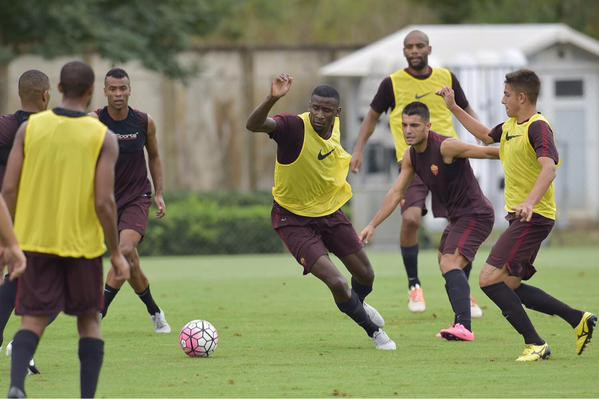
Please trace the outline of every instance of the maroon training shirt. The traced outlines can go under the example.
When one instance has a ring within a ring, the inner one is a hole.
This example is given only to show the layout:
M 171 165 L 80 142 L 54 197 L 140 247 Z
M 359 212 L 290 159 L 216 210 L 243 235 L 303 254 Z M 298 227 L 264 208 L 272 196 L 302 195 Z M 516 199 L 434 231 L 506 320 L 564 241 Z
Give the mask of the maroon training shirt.
M 431 131 L 428 136 L 427 149 L 419 154 L 414 147 L 410 147 L 411 163 L 416 173 L 430 190 L 432 194 L 434 215 L 438 217 L 435 211 L 435 200 L 447 209 L 447 218 L 451 221 L 466 215 L 494 215 L 493 207 L 483 193 L 474 174 L 468 159 L 457 158 L 450 164 L 444 163 L 441 151 L 441 143 L 449 138 Z
M 13 145 L 17 130 L 23 122 L 27 120 L 32 113 L 30 112 L 20 110 L 12 114 L 0 116 L 0 188 L 1 190 L 4 176 L 9 155 Z
M 151 186 L 148 176 L 144 148 L 147 140 L 148 118 L 147 114 L 129 107 L 129 111 L 126 119 L 117 121 L 112 119 L 108 112 L 108 108 L 104 107 L 95 111 L 101 121 L 113 132 L 117 135 L 119 147 L 119 156 L 115 168 L 115 196 L 117 207 L 120 208 L 142 196 L 151 195 Z

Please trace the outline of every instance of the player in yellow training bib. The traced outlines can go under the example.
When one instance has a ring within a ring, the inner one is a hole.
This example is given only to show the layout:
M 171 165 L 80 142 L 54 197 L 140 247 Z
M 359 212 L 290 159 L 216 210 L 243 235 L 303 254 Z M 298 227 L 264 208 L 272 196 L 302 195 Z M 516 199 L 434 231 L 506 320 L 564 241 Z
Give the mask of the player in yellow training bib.
M 550 358 L 551 350 L 545 340 L 540 337 L 522 306 L 547 314 L 559 316 L 572 326 L 576 337 L 576 352 L 580 355 L 590 341 L 598 319 L 595 315 L 572 308 L 538 288 L 521 282 L 532 277 L 536 271 L 533 264 L 542 242 L 552 230 L 556 216 L 556 207 L 553 181 L 556 175 L 559 159 L 552 128 L 546 118 L 537 112 L 536 104 L 541 83 L 536 73 L 530 70 L 522 69 L 506 74 L 503 102 L 509 119 L 491 129 L 474 119 L 455 103 L 453 90 L 447 87 L 439 91 L 449 108 L 458 119 L 473 135 L 486 144 L 500 143 L 500 157 L 505 173 L 505 204 L 509 226 L 495 244 L 480 275 L 480 286 L 487 296 L 501 309 L 502 313 L 517 332 L 523 336 L 526 347 L 516 361 L 533 361 Z
M 283 114 L 271 118 L 267 115 L 275 103 L 289 91 L 294 79 L 287 74 L 281 74 L 272 82 L 270 94 L 252 113 L 247 120 L 247 127 L 250 131 L 267 133 L 277 144 L 273 193 L 272 225 L 279 236 L 304 270 L 304 274 L 312 273 L 328 286 L 339 309 L 361 326 L 372 339 L 377 349 L 386 350 L 396 350 L 396 345 L 382 329 L 384 320 L 376 309 L 364 302 L 365 297 L 372 291 L 374 272 L 351 223 L 340 208 L 351 198 L 352 194 L 347 178 L 351 156 L 341 147 L 339 112 L 340 98 L 336 89 L 326 85 L 316 87 L 312 93 L 308 112 L 299 115 Z M 352 276 L 351 289 L 345 278 L 329 258 L 329 251 L 335 254 L 344 264 Z
M 351 171 L 357 174 L 363 162 L 363 154 L 368 139 L 372 135 L 382 113 L 390 111 L 389 120 L 391 132 L 394 140 L 398 167 L 401 171 L 401 163 L 408 146 L 404 137 L 402 126 L 402 110 L 409 104 L 415 101 L 425 104 L 430 112 L 431 129 L 444 136 L 458 138 L 453 125 L 453 117 L 441 98 L 434 93 L 446 86 L 454 88 L 457 103 L 469 113 L 475 115 L 457 79 L 452 72 L 445 68 L 429 67 L 428 58 L 432 51 L 427 34 L 415 29 L 405 36 L 403 53 L 409 67 L 394 72 L 381 82 L 362 124 L 357 142 L 352 156 Z M 423 216 L 428 212 L 425 203 L 429 190 L 419 177 L 415 176 L 407 190 L 405 200 L 401 206 L 402 220 L 400 234 L 400 247 L 408 281 L 409 296 L 408 301 L 408 309 L 413 312 L 423 312 L 426 308 L 424 294 L 418 274 L 419 231 Z M 447 211 L 436 197 L 432 195 L 432 210 L 435 217 L 447 218 Z M 471 315 L 476 318 L 482 316 L 482 310 L 471 296 Z M 472 267 L 470 262 L 464 270 L 468 277 Z

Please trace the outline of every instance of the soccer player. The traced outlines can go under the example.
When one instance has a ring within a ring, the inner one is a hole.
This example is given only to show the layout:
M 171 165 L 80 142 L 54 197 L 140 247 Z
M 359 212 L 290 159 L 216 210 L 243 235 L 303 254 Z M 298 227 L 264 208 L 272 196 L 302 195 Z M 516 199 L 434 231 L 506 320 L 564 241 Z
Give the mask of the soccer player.
M 17 130 L 22 123 L 28 119 L 30 115 L 47 109 L 50 97 L 50 87 L 48 77 L 42 72 L 38 70 L 28 70 L 19 77 L 18 84 L 18 91 L 21 103 L 21 109 L 12 114 L 0 116 L 0 190 L 1 188 L 4 175 L 9 154 L 13 144 Z M 5 277 L 5 282 L 0 287 L 0 350 L 2 346 L 4 329 L 14 309 L 17 289 L 17 281 L 9 279 Z M 39 372 L 32 358 L 29 367 L 30 374 L 38 374 Z M 7 355 L 10 355 L 12 346 L 9 342 L 7 346 Z
M 406 191 L 414 177 L 418 176 L 431 192 L 433 197 L 448 211 L 449 224 L 444 231 L 439 247 L 439 263 L 441 271 L 446 282 L 445 286 L 455 317 L 453 325 L 449 328 L 440 331 L 440 336 L 448 340 L 474 341 L 475 337 L 471 327 L 470 289 L 464 268 L 472 263 L 479 247 L 492 231 L 494 220 L 494 211 L 491 204 L 483 194 L 467 158 L 492 159 L 499 159 L 499 152 L 498 148 L 469 145 L 458 140 L 441 135 L 431 130 L 430 114 L 427 106 L 420 102 L 412 102 L 402 110 L 402 129 L 406 143 L 410 146 L 403 156 L 400 174 L 392 188 L 388 192 L 380 209 L 369 224 L 362 231 L 359 236 L 366 245 L 371 239 L 377 226 L 387 218 L 406 197 Z
M 559 159 L 551 126 L 545 117 L 537 112 L 536 104 L 542 83 L 534 71 L 522 69 L 506 74 L 503 101 L 509 119 L 490 129 L 470 116 L 455 102 L 453 90 L 447 87 L 439 91 L 449 108 L 466 129 L 485 144 L 500 143 L 500 156 L 505 173 L 505 207 L 509 226 L 495 244 L 480 275 L 480 286 L 485 293 L 501 310 L 504 316 L 517 332 L 523 336 L 526 348 L 516 361 L 534 361 L 550 358 L 551 350 L 547 343 L 537 332 L 522 305 L 546 314 L 559 316 L 573 327 L 576 338 L 576 351 L 579 356 L 590 341 L 598 318 L 593 314 L 572 308 L 538 288 L 521 282 L 530 278 L 537 272 L 533 264 L 542 242 L 552 230 L 556 217 L 556 207 L 553 181 L 556 175 Z
M 115 175 L 115 196 L 117 205 L 118 223 L 120 249 L 131 265 L 131 276 L 128 282 L 140 299 L 144 303 L 152 321 L 156 333 L 171 333 L 171 327 L 167 322 L 164 313 L 156 303 L 151 293 L 148 279 L 141 268 L 137 247 L 145 234 L 148 224 L 148 218 L 152 197 L 152 189 L 148 176 L 144 151 L 144 146 L 148 153 L 148 163 L 155 192 L 154 200 L 158 210 L 156 215 L 159 219 L 165 216 L 166 208 L 163 196 L 163 174 L 156 133 L 156 126 L 152 118 L 147 114 L 128 106 L 131 90 L 130 79 L 126 71 L 120 68 L 114 68 L 106 72 L 104 90 L 108 105 L 89 114 L 98 118 L 117 135 L 119 146 L 119 157 L 117 161 Z M 102 317 L 106 317 L 108 308 L 124 282 L 115 278 L 114 274 L 109 270 L 104 290 L 105 300 Z
M 340 134 L 340 98 L 336 89 L 325 85 L 316 87 L 312 92 L 308 112 L 297 115 L 277 115 L 271 118 L 267 115 L 275 103 L 289 91 L 294 79 L 287 74 L 281 74 L 272 82 L 270 94 L 251 114 L 247 121 L 247 129 L 253 132 L 266 132 L 277 144 L 273 193 L 274 201 L 271 217 L 273 228 L 304 270 L 304 274 L 311 273 L 327 285 L 339 310 L 346 314 L 365 330 L 368 336 L 372 338 L 377 349 L 396 350 L 396 345 L 382 329 L 384 321 L 378 311 L 364 302 L 365 297 L 373 290 L 374 272 L 351 223 L 340 208 L 352 197 L 351 187 L 346 179 L 349 169 L 350 155 L 341 147 Z M 352 276 L 350 288 L 345 278 L 332 262 L 328 255 L 329 251 L 333 252 L 344 264 Z
M 15 232 L 27 259 L 27 267 L 19 279 L 15 312 L 22 316 L 21 329 L 15 334 L 13 342 L 10 389 L 7 397 L 25 397 L 24 383 L 28 363 L 35 351 L 50 317 L 61 311 L 78 318 L 81 397 L 94 397 L 103 358 L 104 343 L 101 334 L 99 314 L 102 302 L 102 256 L 106 249 L 104 242 L 105 237 L 111 253 L 112 268 L 119 279 L 128 279 L 129 266 L 119 250 L 114 197 L 114 167 L 118 154 L 117 140 L 102 123 L 84 114 L 93 94 L 94 72 L 86 63 L 74 61 L 66 64 L 61 68 L 59 89 L 63 97 L 59 107 L 33 115 L 18 129 L 8 162 L 2 194 L 15 221 Z
M 402 131 L 402 110 L 409 102 L 420 101 L 428 106 L 431 116 L 431 127 L 437 133 L 445 136 L 457 138 L 451 114 L 446 108 L 442 100 L 434 93 L 446 85 L 454 88 L 457 102 L 472 115 L 476 115 L 469 104 L 457 78 L 446 68 L 431 68 L 427 61 L 432 49 L 426 34 L 417 29 L 408 33 L 404 40 L 403 52 L 408 64 L 407 68 L 395 72 L 383 79 L 363 121 L 352 157 L 350 169 L 355 173 L 359 171 L 363 162 L 363 154 L 367 141 L 373 133 L 381 114 L 390 110 L 389 122 L 395 145 L 397 161 L 400 169 L 405 151 L 408 147 Z M 425 202 L 429 190 L 419 177 L 415 176 L 407 191 L 405 200 L 401 205 L 402 218 L 400 234 L 400 245 L 403 261 L 408 279 L 409 298 L 408 307 L 411 312 L 423 312 L 426 308 L 424 293 L 418 275 L 418 237 L 423 215 L 427 213 Z M 433 197 L 432 205 L 434 217 L 447 217 L 447 212 Z M 471 302 L 473 317 L 481 317 L 483 312 L 472 297 Z M 468 265 L 464 270 L 468 276 L 472 265 Z

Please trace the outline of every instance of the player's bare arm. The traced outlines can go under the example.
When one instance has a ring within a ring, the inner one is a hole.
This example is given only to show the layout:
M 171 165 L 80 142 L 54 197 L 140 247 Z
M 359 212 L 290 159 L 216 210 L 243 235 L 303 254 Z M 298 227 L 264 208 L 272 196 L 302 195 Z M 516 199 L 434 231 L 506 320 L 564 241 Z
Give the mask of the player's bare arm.
M 94 184 L 96 213 L 102 226 L 111 256 L 111 263 L 117 279 L 126 280 L 130 278 L 130 266 L 122 254 L 119 248 L 119 240 L 116 221 L 117 221 L 116 205 L 114 195 L 114 171 L 119 152 L 118 144 L 116 136 L 109 131 L 106 135 L 104 141 L 97 163 Z
M 489 159 L 499 159 L 499 148 L 495 147 L 486 147 L 465 143 L 457 139 L 449 138 L 442 142 L 440 150 L 445 162 L 450 163 L 457 158 Z
M 404 199 L 407 188 L 412 181 L 414 176 L 414 172 L 411 161 L 409 149 L 405 153 L 402 163 L 401 171 L 393 186 L 388 191 L 384 199 L 381 207 L 367 226 L 360 232 L 359 236 L 364 244 L 368 244 L 373 236 L 376 228 L 385 220 L 390 216 L 397 207 Z
M 7 208 L 12 218 L 14 218 L 16 207 L 16 203 L 20 179 L 24 158 L 24 150 L 25 134 L 27 126 L 27 122 L 24 122 L 19 128 L 16 133 L 14 142 L 7 162 L 7 166 L 3 182 L 2 191 L 2 195 L 6 203 Z
M 363 156 L 365 147 L 367 142 L 373 133 L 378 122 L 381 114 L 377 112 L 370 107 L 367 114 L 362 123 L 357 142 L 354 149 L 350 165 L 350 170 L 354 173 L 358 173 L 363 163 Z
M 479 140 L 488 145 L 494 143 L 494 141 L 490 135 L 491 130 L 459 106 L 455 101 L 455 95 L 453 90 L 449 87 L 445 87 L 435 93 L 443 98 L 448 108 L 466 129 Z
M 6 203 L 0 195 L 0 252 L 1 256 L 0 265 L 0 286 L 3 282 L 4 270 L 5 266 L 8 270 L 10 280 L 13 281 L 17 278 L 22 275 L 26 267 L 26 260 L 24 255 L 18 244 L 18 242 L 13 229 L 12 220 L 7 208 Z
M 249 131 L 271 133 L 276 127 L 276 121 L 272 118 L 268 117 L 268 114 L 274 105 L 281 97 L 285 96 L 290 89 L 293 81 L 293 77 L 283 72 L 272 81 L 270 93 L 266 98 L 250 115 L 246 123 L 246 127 Z
M 534 206 L 539 203 L 549 188 L 556 176 L 557 167 L 554 160 L 548 157 L 539 157 L 538 161 L 541 166 L 541 171 L 537 179 L 533 188 L 524 203 L 515 207 L 514 211 L 521 219 L 521 221 L 531 221 Z
M 154 197 L 155 204 L 157 208 L 156 216 L 159 218 L 163 218 L 166 214 L 166 207 L 163 195 L 163 170 L 158 145 L 155 122 L 148 114 L 148 125 L 146 147 L 148 155 L 148 163 L 154 189 L 155 192 Z

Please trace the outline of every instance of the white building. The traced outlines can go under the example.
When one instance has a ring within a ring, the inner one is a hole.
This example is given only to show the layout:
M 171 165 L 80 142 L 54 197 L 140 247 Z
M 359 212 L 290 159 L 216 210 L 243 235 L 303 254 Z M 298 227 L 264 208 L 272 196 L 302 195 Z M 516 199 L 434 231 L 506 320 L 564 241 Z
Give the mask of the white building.
M 494 25 L 412 25 L 323 67 L 320 73 L 334 79 L 343 96 L 345 147 L 352 149 L 356 141 L 362 117 L 364 116 L 381 80 L 395 70 L 407 67 L 403 52 L 403 40 L 409 31 L 419 28 L 429 36 L 432 52 L 428 62 L 433 66 L 449 67 L 458 78 L 473 109 L 488 126 L 494 126 L 507 118 L 501 102 L 504 77 L 507 72 L 523 67 L 535 70 L 541 78 L 542 86 L 538 108 L 553 124 L 563 165 L 558 173 L 557 192 L 560 225 L 576 221 L 599 220 L 599 103 L 599 42 L 562 24 L 498 24 Z M 359 175 L 351 177 L 354 189 L 353 216 L 357 230 L 364 226 L 380 205 L 384 194 L 397 174 L 392 140 L 385 114 L 369 142 L 365 157 L 365 165 Z M 483 189 L 496 208 L 499 224 L 503 215 L 502 169 L 498 161 L 473 161 L 473 165 Z M 396 222 L 384 223 L 377 236 L 378 245 L 396 245 L 399 229 L 399 211 L 393 217 Z M 429 228 L 440 229 L 445 223 L 427 216 L 425 222 Z M 473 141 L 472 137 L 461 129 L 462 138 Z

